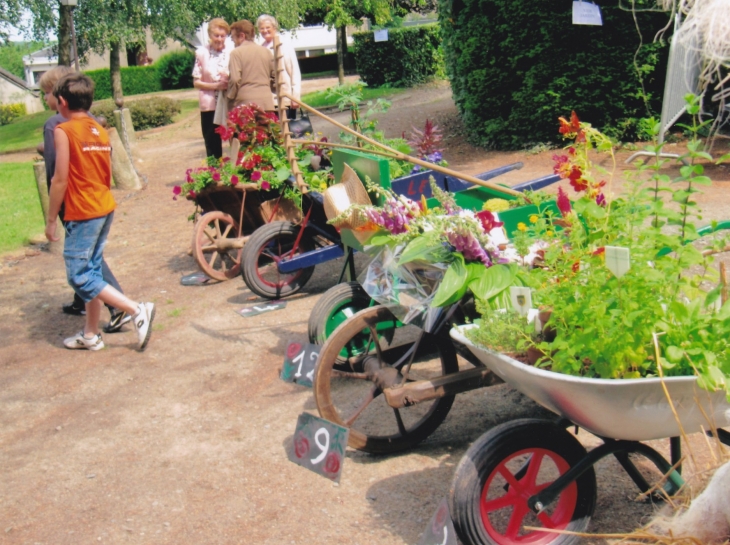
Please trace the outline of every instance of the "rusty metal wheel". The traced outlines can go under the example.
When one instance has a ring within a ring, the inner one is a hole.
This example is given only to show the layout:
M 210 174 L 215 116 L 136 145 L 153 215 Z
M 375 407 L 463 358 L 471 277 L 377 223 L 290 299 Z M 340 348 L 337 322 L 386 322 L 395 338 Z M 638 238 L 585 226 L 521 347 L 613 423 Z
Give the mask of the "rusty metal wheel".
M 243 239 L 238 239 L 238 223 L 228 214 L 218 211 L 212 211 L 201 216 L 195 225 L 192 245 L 194 258 L 203 272 L 213 279 L 221 281 L 233 278 L 240 274 Z
M 413 355 L 413 362 L 407 380 L 433 379 L 459 370 L 455 348 L 450 338 L 443 335 L 430 335 L 413 326 L 395 327 L 397 320 L 385 306 L 375 306 L 361 310 L 337 327 L 321 349 L 314 384 L 315 402 L 322 418 L 350 428 L 348 444 L 354 448 L 373 453 L 389 453 L 413 447 L 431 434 L 444 420 L 454 402 L 454 394 L 396 410 L 389 406 L 378 383 L 383 384 L 402 379 L 401 371 Z M 354 343 L 360 348 L 355 351 L 345 350 Z M 343 353 L 349 355 L 343 362 Z

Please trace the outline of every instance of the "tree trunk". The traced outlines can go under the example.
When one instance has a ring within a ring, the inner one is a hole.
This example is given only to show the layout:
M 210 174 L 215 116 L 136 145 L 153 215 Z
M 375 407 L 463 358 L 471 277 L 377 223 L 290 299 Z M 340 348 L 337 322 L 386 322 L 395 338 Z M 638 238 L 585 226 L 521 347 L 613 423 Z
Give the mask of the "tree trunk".
M 110 70 L 112 90 L 112 94 L 114 101 L 123 100 L 123 92 L 122 88 L 120 58 L 121 46 L 119 42 L 112 42 L 110 45 Z
M 72 15 L 73 7 L 59 4 L 58 46 L 58 65 L 71 66 L 73 60 L 73 56 L 71 50 L 71 33 Z
M 338 61 L 338 77 L 340 86 L 345 84 L 344 74 L 344 67 L 347 50 L 347 37 L 346 26 L 342 25 L 336 29 L 337 63 Z

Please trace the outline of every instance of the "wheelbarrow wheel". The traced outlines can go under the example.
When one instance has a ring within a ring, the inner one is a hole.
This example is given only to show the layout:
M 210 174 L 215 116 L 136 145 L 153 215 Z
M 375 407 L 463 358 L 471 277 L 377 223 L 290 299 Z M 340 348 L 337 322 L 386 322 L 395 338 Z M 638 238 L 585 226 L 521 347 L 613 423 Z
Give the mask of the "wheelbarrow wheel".
M 308 331 L 310 343 L 322 345 L 338 326 L 359 311 L 370 306 L 372 300 L 358 282 L 345 282 L 334 286 L 327 290 L 319 299 L 312 309 L 308 323 Z
M 194 258 L 201 270 L 212 279 L 223 281 L 233 278 L 240 274 L 242 246 L 235 248 L 230 246 L 230 241 L 238 238 L 238 223 L 230 215 L 220 211 L 212 211 L 201 216 L 195 224 L 192 245 Z
M 592 466 L 560 493 L 559 497 L 536 516 L 528 507 L 527 499 L 547 486 L 586 456 L 586 451 L 577 439 L 566 430 L 547 420 L 523 419 L 499 425 L 480 437 L 468 450 L 457 467 L 450 493 L 450 510 L 459 538 L 467 545 L 511 545 L 521 543 L 536 545 L 565 545 L 579 541 L 578 536 L 529 530 L 524 527 L 538 527 L 575 532 L 585 531 L 596 504 L 596 484 L 595 473 Z
M 264 298 L 271 299 L 276 299 L 294 294 L 303 288 L 314 272 L 314 266 L 303 268 L 291 273 L 280 273 L 277 264 L 283 259 L 290 258 L 314 250 L 314 241 L 304 233 L 297 246 L 296 242 L 299 235 L 299 229 L 289 222 L 281 221 L 267 224 L 257 229 L 249 239 L 244 248 L 242 258 L 242 274 L 244 282 L 252 292 Z
M 429 436 L 443 422 L 454 401 L 454 395 L 447 396 L 400 409 L 390 407 L 370 371 L 380 369 L 378 375 L 387 381 L 387 375 L 394 376 L 405 366 L 414 352 L 413 363 L 408 375 L 409 380 L 433 379 L 459 370 L 453 342 L 447 337 L 426 334 L 413 326 L 396 327 L 399 322 L 385 306 L 375 306 L 359 311 L 340 325 L 327 340 L 321 349 L 314 384 L 315 400 L 319 413 L 323 418 L 349 428 L 349 446 L 369 453 L 389 453 L 411 448 Z M 353 355 L 343 360 L 341 354 L 353 343 L 360 347 Z

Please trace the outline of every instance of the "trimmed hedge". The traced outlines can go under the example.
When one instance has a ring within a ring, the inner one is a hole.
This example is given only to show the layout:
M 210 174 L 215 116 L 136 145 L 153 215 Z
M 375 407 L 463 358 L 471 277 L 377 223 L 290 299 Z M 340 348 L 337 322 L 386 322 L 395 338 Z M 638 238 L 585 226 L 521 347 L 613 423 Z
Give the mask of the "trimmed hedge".
M 439 46 L 441 41 L 439 26 L 433 24 L 414 27 L 388 29 L 388 41 L 375 43 L 373 31 L 354 34 L 354 54 L 358 72 L 362 80 L 370 86 L 381 86 L 387 84 L 398 87 L 411 87 L 443 72 L 443 57 Z
M 152 65 L 156 67 L 160 84 L 162 90 L 183 89 L 188 89 L 193 87 L 193 79 L 192 75 L 195 59 L 195 55 L 190 51 L 186 50 L 170 52 L 162 56 Z
M 614 0 L 596 0 L 603 14 L 603 26 L 571 25 L 571 3 L 546 0 L 519 2 L 512 0 L 439 0 L 438 12 L 441 25 L 446 66 L 455 102 L 473 141 L 484 146 L 512 149 L 532 144 L 559 141 L 557 117 L 568 116 L 573 109 L 581 119 L 620 138 L 630 138 L 640 119 L 649 115 L 642 97 L 640 81 L 633 64 L 639 40 L 631 12 L 620 9 Z M 667 22 L 668 14 L 640 12 L 636 14 L 645 42 L 639 51 L 637 61 L 641 68 L 652 114 L 660 112 L 668 49 L 666 44 L 647 43 Z
M 147 66 L 121 67 L 122 88 L 125 96 L 161 91 L 162 90 L 156 66 L 151 65 Z M 94 100 L 102 100 L 112 97 L 110 69 L 101 69 L 83 72 L 95 82 L 95 87 Z
M 27 113 L 26 105 L 23 103 L 17 103 L 13 104 L 8 104 L 6 105 L 0 104 L 0 126 L 9 124 L 15 119 L 22 116 L 26 115 Z
M 150 98 L 126 102 L 125 107 L 129 108 L 133 124 L 134 130 L 142 130 L 171 124 L 174 116 L 180 113 L 181 106 L 179 101 L 165 97 L 158 96 Z M 103 101 L 95 102 L 91 109 L 91 113 L 96 116 L 104 116 L 107 120 L 109 127 L 116 127 L 116 120 L 113 112 L 116 108 L 112 100 L 108 99 Z

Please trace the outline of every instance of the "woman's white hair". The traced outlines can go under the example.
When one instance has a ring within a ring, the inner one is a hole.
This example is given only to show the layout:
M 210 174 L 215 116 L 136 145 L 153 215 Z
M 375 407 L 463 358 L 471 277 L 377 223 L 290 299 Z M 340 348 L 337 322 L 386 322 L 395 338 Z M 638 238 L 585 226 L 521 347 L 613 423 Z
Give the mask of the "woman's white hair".
M 256 24 L 257 28 L 264 22 L 269 22 L 274 28 L 274 29 L 278 31 L 279 26 L 277 21 L 275 17 L 272 16 L 267 14 L 262 14 L 264 15 L 258 16 Z

